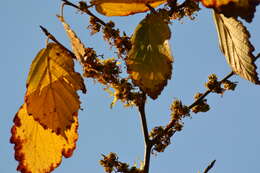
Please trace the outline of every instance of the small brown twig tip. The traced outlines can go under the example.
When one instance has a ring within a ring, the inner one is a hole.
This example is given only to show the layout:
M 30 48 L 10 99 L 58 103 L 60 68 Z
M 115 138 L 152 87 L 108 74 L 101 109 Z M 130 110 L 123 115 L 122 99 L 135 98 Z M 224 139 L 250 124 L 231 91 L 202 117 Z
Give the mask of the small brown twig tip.
M 41 25 L 39 26 L 44 33 L 48 33 L 47 29 L 45 28 Z
M 148 3 L 144 4 L 147 6 L 152 13 L 156 13 L 156 10 Z
M 203 173 L 208 173 L 208 172 L 214 165 L 216 161 L 217 160 L 213 160 L 207 167 L 204 171 Z
M 257 59 L 260 58 L 260 53 L 258 53 L 255 58 Z

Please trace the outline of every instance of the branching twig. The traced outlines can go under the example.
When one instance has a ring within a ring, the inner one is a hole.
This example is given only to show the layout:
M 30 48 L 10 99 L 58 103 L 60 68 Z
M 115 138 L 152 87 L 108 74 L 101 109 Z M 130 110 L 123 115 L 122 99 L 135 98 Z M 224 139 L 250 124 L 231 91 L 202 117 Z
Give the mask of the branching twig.
M 217 160 L 213 160 L 207 167 L 204 171 L 203 173 L 208 173 L 208 172 L 214 165 L 216 161 Z
M 187 5 L 187 0 L 183 2 L 183 3 L 179 5 L 177 4 L 177 0 L 169 0 L 168 3 L 169 7 L 171 7 L 170 11 L 169 12 L 169 16 L 170 16 L 176 11 L 184 7 L 185 7 L 186 3 Z
M 146 98 L 145 94 L 142 96 L 140 104 L 138 104 L 138 108 L 140 115 L 141 120 L 144 139 L 145 143 L 144 162 L 143 173 L 148 173 L 149 171 L 150 160 L 151 152 L 152 148 L 157 140 L 161 137 L 160 136 L 156 136 L 152 141 L 149 137 L 149 135 L 146 118 L 145 109 L 145 98 Z M 60 0 L 64 2 L 64 5 L 67 5 L 75 8 L 79 10 L 96 19 L 98 23 L 99 23 L 104 26 L 108 24 L 95 15 L 88 9 L 91 6 L 82 6 L 80 5 L 78 6 L 74 4 L 67 0 Z M 60 43 L 53 35 L 49 33 L 47 29 L 42 26 L 40 26 L 40 27 L 47 37 L 51 39 L 53 41 L 66 49 L 72 56 L 72 57 L 76 59 L 76 58 L 73 52 L 72 52 Z M 172 10 L 171 8 L 170 13 L 171 15 L 174 11 L 174 10 L 182 8 L 186 5 L 187 1 L 185 1 L 181 4 L 177 6 L 177 2 L 176 0 L 172 0 L 171 4 Z M 188 108 L 191 109 L 203 100 L 206 96 L 212 92 L 212 90 L 207 90 L 202 96 L 191 104 Z M 164 129 L 164 131 L 166 134 L 169 130 L 177 124 L 176 119 L 172 119 L 167 125 Z M 208 173 L 208 172 L 214 165 L 216 161 L 217 160 L 213 160 L 207 167 L 204 171 L 203 173 Z M 229 74 L 220 81 L 220 83 L 221 83 L 225 81 L 229 78 L 234 75 L 234 71 Z M 155 12 L 154 8 L 152 7 L 148 4 L 145 5 L 153 12 Z M 260 52 L 256 57 L 256 59 L 260 57 Z M 175 131 L 172 133 L 175 134 Z M 63 14 L 63 9 L 62 12 Z
M 191 109 L 204 99 L 208 94 L 212 92 L 211 90 L 207 90 L 203 95 L 189 106 L 187 107 L 190 109 Z M 176 119 L 172 119 L 166 126 L 164 129 L 164 134 L 168 134 L 166 133 L 170 130 L 176 125 L 177 121 Z M 235 74 L 234 72 L 231 72 L 221 80 L 220 83 L 222 83 Z M 152 145 L 154 145 L 157 140 L 158 142 L 158 139 L 162 136 L 156 136 L 152 141 Z M 174 131 L 173 134 L 174 135 L 176 131 Z
M 212 92 L 211 90 L 207 90 L 203 95 L 188 107 L 190 109 L 194 107 L 195 106 L 205 98 L 208 94 Z M 233 71 L 231 72 L 225 77 L 219 82 L 222 83 L 235 74 L 234 73 Z
M 102 20 L 96 16 L 90 11 L 89 12 L 88 7 L 84 8 L 82 8 L 74 4 L 67 0 L 62 0 L 65 4 L 66 5 L 72 6 L 73 7 L 89 15 L 90 16 L 94 17 L 98 22 L 104 26 L 107 24 Z

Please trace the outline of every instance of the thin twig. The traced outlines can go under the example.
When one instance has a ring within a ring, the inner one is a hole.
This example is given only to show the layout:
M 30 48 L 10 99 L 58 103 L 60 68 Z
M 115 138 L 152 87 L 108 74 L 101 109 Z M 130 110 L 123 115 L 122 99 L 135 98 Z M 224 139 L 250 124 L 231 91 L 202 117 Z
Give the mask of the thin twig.
M 207 90 L 200 98 L 191 104 L 188 108 L 190 109 L 197 105 L 200 102 L 210 93 L 212 92 L 211 90 Z M 162 134 L 166 134 L 172 127 L 174 127 L 177 122 L 177 120 L 176 119 L 172 119 L 166 126 L 164 129 L 164 133 Z M 220 83 L 222 83 L 235 74 L 234 72 L 231 72 L 221 80 Z M 158 142 L 158 139 L 162 136 L 157 136 L 151 141 L 152 143 L 153 146 L 157 140 Z M 174 135 L 176 131 L 174 131 L 173 134 Z
M 145 96 L 144 94 L 141 102 L 138 106 L 139 111 L 142 124 L 143 135 L 145 140 L 145 146 L 144 161 L 144 165 L 143 169 L 144 173 L 148 173 L 149 171 L 150 158 L 152 146 L 151 139 L 150 141 L 148 130 L 146 118 L 145 109 Z
M 178 10 L 182 8 L 186 5 L 187 2 L 185 0 L 182 4 L 178 5 L 177 2 L 177 0 L 168 0 L 168 4 L 171 9 L 170 9 L 168 14 L 170 15 L 168 16 L 172 16 L 173 13 Z
M 142 104 L 138 106 L 139 112 L 140 112 L 140 116 L 142 123 L 143 134 L 145 139 L 145 144 L 148 144 L 149 142 L 149 137 L 147 124 L 145 112 L 145 103 L 142 103 Z
M 203 173 L 208 173 L 208 172 L 214 165 L 216 161 L 217 160 L 213 160 L 207 167 L 204 171 Z
M 60 0 L 63 1 L 66 5 L 71 6 L 89 15 L 90 16 L 94 17 L 98 22 L 104 26 L 107 24 L 102 20 L 96 16 L 90 11 L 89 11 L 88 7 L 84 8 L 82 8 L 74 4 L 67 0 Z
M 145 4 L 153 14 L 154 13 L 157 11 L 148 3 Z
M 258 53 L 255 58 L 257 59 L 260 58 L 260 53 Z
M 190 109 L 194 107 L 195 106 L 205 98 L 208 94 L 212 92 L 211 90 L 207 90 L 201 97 L 200 96 L 198 100 L 197 100 L 188 107 Z M 233 71 L 231 72 L 225 77 L 219 82 L 222 83 L 235 74 L 234 73 Z
M 69 52 L 69 54 L 74 58 L 72 59 L 77 59 L 73 52 L 72 52 L 62 44 L 50 33 L 49 32 L 47 29 L 40 25 L 40 27 L 44 34 L 50 39 L 56 43 L 61 46 L 65 49 L 67 49 L 65 50 Z

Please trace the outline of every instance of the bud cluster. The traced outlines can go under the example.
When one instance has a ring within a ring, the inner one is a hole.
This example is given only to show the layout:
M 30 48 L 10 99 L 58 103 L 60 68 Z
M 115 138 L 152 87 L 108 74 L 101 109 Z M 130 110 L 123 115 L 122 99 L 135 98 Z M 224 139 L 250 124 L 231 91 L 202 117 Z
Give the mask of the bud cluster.
M 208 81 L 209 82 L 205 83 L 205 87 L 212 92 L 219 94 L 223 94 L 226 90 L 230 90 L 234 91 L 237 85 L 237 83 L 236 82 L 232 82 L 228 80 L 220 81 L 218 81 L 218 79 L 216 75 L 217 74 L 212 74 L 208 76 Z
M 110 21 L 109 22 L 102 26 L 103 37 L 111 46 L 115 46 L 117 48 L 119 57 L 122 57 L 122 55 L 126 55 L 129 50 L 131 49 L 132 45 L 129 37 L 124 33 L 123 32 L 123 36 L 120 36 L 120 30 L 118 29 L 114 29 L 115 25 L 114 22 Z M 89 22 L 90 23 L 88 27 L 91 31 L 91 34 L 94 34 L 100 31 L 101 29 L 101 25 L 98 20 L 94 17 L 91 16 Z
M 196 93 L 194 97 L 194 99 L 197 101 L 198 100 L 197 104 L 193 107 L 192 106 L 192 111 L 195 113 L 201 112 L 205 112 L 209 111 L 210 107 L 207 103 L 207 100 L 205 99 L 201 99 L 201 96 L 204 94 L 200 93 Z
M 153 153 L 154 151 L 159 152 L 163 152 L 167 146 L 171 143 L 170 139 L 173 135 L 175 132 L 173 128 L 169 129 L 171 130 L 165 131 L 165 129 L 161 126 L 153 128 L 149 135 L 153 140 Z
M 199 6 L 199 2 L 192 0 L 186 0 L 186 1 L 179 5 L 171 4 L 169 4 L 170 8 L 171 14 L 170 18 L 174 20 L 177 19 L 179 20 L 186 16 L 193 20 L 195 19 L 195 13 L 200 10 Z
M 137 168 L 134 166 L 130 168 L 129 169 L 129 165 L 126 163 L 125 163 L 118 161 L 118 156 L 114 153 L 109 153 L 107 156 L 103 155 L 103 159 L 99 161 L 101 162 L 100 163 L 104 168 L 105 172 L 110 173 L 114 172 L 125 173 L 143 173 L 143 171 L 141 169 Z
M 153 128 L 151 132 L 150 131 L 150 136 L 152 139 L 154 145 L 153 150 L 154 151 L 159 152 L 163 152 L 167 146 L 171 143 L 170 139 L 176 131 L 181 131 L 183 126 L 182 119 L 183 118 L 190 115 L 189 113 L 190 111 L 188 107 L 188 106 L 183 105 L 181 101 L 179 100 L 174 100 L 171 106 L 171 117 L 170 128 L 166 127 L 165 128 L 161 126 Z
M 109 88 L 110 87 L 114 89 L 114 94 L 113 94 L 115 98 L 112 104 L 116 102 L 118 100 L 120 100 L 128 105 L 133 105 L 138 103 L 141 98 L 141 96 L 140 98 L 141 93 L 136 91 L 137 89 L 128 79 L 122 78 L 119 76 L 121 72 L 120 68 L 118 64 L 118 61 L 113 58 L 109 59 L 104 59 L 106 60 L 99 59 L 95 51 L 91 48 L 86 48 L 86 51 L 83 63 L 84 69 L 84 74 L 83 74 L 85 77 L 92 78 Z
M 216 74 L 212 74 L 208 76 L 208 81 L 209 82 L 205 83 L 205 87 L 209 90 L 215 93 L 219 94 L 223 94 L 224 90 L 224 89 L 221 88 L 221 82 L 219 82 L 217 77 Z

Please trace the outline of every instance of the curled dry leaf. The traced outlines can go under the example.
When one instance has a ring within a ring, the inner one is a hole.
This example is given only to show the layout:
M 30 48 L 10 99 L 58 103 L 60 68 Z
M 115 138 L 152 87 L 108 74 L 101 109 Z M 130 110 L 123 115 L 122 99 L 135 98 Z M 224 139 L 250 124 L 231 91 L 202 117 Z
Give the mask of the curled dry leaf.
M 33 117 L 28 115 L 27 108 L 26 104 L 24 104 L 15 116 L 14 121 L 14 125 L 11 131 L 12 132 L 11 143 L 15 144 L 15 158 L 19 163 L 17 170 L 23 173 L 49 173 L 58 166 L 61 162 L 62 156 L 67 157 L 71 156 L 76 146 L 76 142 L 78 138 L 77 130 L 78 126 L 78 120 L 76 112 L 73 116 L 74 121 L 69 129 L 64 132 L 66 134 L 66 138 L 60 135 L 55 134 L 49 129 L 44 129 Z
M 227 17 L 235 17 L 235 18 L 239 16 L 240 17 L 248 22 L 251 22 L 254 16 L 255 10 L 256 10 L 256 6 L 260 3 L 260 0 L 198 0 L 201 1 L 206 7 L 210 8 L 214 8 L 218 13 L 222 13 Z
M 243 78 L 252 82 L 256 84 L 260 84 L 257 74 L 256 69 L 257 68 L 254 63 L 256 59 L 252 52 L 254 51 L 254 47 L 252 45 L 249 40 L 250 35 L 245 26 L 240 22 L 236 19 L 232 17 L 228 18 L 221 14 L 215 12 L 213 14 L 216 26 L 218 32 L 219 42 L 221 50 L 225 56 L 228 63 L 234 72 Z
M 66 32 L 68 37 L 69 37 L 71 44 L 71 45 L 73 52 L 78 60 L 80 61 L 78 62 L 82 62 L 84 61 L 85 53 L 86 55 L 86 50 L 84 45 L 81 41 L 77 36 L 75 32 L 70 28 L 69 24 L 66 23 L 65 19 L 61 16 L 57 16 L 58 18 L 62 23 Z
M 33 116 L 33 118 L 41 124 L 44 128 L 48 128 L 54 131 L 58 134 L 65 135 L 65 131 L 70 128 L 71 125 L 74 121 L 73 114 L 77 113 L 80 107 L 79 97 L 77 94 L 77 90 L 82 90 L 85 94 L 86 90 L 82 78 L 79 73 L 74 72 L 74 64 L 71 55 L 61 46 L 57 44 L 53 43 L 49 43 L 46 48 L 43 49 L 38 53 L 31 66 L 27 81 L 27 89 L 26 93 L 25 100 L 27 107 L 28 114 Z
M 127 70 L 134 83 L 137 85 L 151 97 L 151 98 L 156 99 L 163 89 L 166 84 L 167 84 L 167 80 L 171 78 L 173 57 L 172 57 L 168 40 L 170 39 L 171 33 L 168 24 L 168 20 L 162 15 L 158 13 L 153 13 L 149 15 L 139 23 L 131 39 L 132 43 L 132 47 L 128 54 L 128 57 L 126 58 Z
M 148 4 L 154 8 L 162 4 L 168 2 L 165 0 L 93 0 L 90 2 L 94 5 L 95 5 L 97 11 L 102 14 L 108 16 L 126 16 L 131 15 L 136 13 L 145 12 L 149 10 L 149 8 L 145 5 Z

